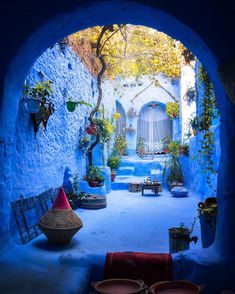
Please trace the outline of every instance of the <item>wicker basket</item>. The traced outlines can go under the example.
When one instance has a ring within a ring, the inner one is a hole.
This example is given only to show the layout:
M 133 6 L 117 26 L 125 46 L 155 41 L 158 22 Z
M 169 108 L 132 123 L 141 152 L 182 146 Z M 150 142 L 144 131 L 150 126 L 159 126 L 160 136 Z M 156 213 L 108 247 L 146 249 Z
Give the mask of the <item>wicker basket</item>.
M 106 200 L 106 196 L 92 195 L 90 195 L 80 200 L 79 206 L 80 208 L 89 209 L 99 209 L 106 208 L 107 204 Z
M 46 236 L 49 242 L 65 245 L 69 243 L 74 235 L 79 231 L 83 225 L 81 219 L 74 213 L 72 209 L 49 209 L 46 213 L 40 220 L 38 226 L 41 230 Z

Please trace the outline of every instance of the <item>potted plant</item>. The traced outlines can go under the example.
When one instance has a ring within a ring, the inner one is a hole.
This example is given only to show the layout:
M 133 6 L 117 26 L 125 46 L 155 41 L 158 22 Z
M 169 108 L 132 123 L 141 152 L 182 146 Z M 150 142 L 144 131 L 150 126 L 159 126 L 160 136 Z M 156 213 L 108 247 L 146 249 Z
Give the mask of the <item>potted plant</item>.
M 66 102 L 67 110 L 70 112 L 74 112 L 77 106 L 80 105 L 84 105 L 90 107 L 91 107 L 93 106 L 89 103 L 83 100 L 79 101 L 73 101 L 71 97 L 70 97 L 68 101 Z
M 90 186 L 93 187 L 97 187 L 98 185 L 102 186 L 104 183 L 104 177 L 102 176 L 101 169 L 102 168 L 98 167 L 91 166 L 89 172 L 88 177 L 87 175 L 87 180 Z
M 185 94 L 184 99 L 187 103 L 189 105 L 191 105 L 191 103 L 195 102 L 196 96 L 196 91 L 194 87 L 191 87 L 187 89 Z
M 178 118 L 180 113 L 180 106 L 178 102 L 167 102 L 166 104 L 166 108 L 165 112 L 168 116 L 171 119 Z
M 121 155 L 125 155 L 126 153 L 127 144 L 126 139 L 124 136 L 118 135 L 115 140 L 114 149 L 117 154 Z
M 169 228 L 169 252 L 171 253 L 175 253 L 181 251 L 188 250 L 190 247 L 190 242 L 194 241 L 195 244 L 199 238 L 196 236 L 191 237 L 191 234 L 193 230 L 194 226 L 195 223 L 197 218 L 196 217 L 193 223 L 191 229 L 183 225 L 185 224 L 181 223 L 179 227 L 175 227 Z
M 114 129 L 114 127 L 109 119 L 99 117 L 94 119 L 95 128 L 99 134 L 100 136 L 100 142 L 102 143 L 109 142 L 111 139 Z
M 168 154 L 169 152 L 168 146 L 171 141 L 172 141 L 170 137 L 168 136 L 166 136 L 161 140 L 162 144 L 162 149 L 164 153 Z
M 90 138 L 87 136 L 83 136 L 85 137 L 80 138 L 78 148 L 82 153 L 82 154 L 84 157 L 87 151 L 87 149 L 90 143 Z
M 110 167 L 111 171 L 111 181 L 114 182 L 115 180 L 116 174 L 116 170 L 119 166 L 120 164 L 120 157 L 117 155 L 111 155 L 108 160 L 107 166 L 108 165 Z
M 217 204 L 217 198 L 215 197 L 209 197 L 203 202 L 199 202 L 198 205 L 198 214 L 200 221 L 201 231 L 202 247 L 205 248 L 210 246 L 213 242 L 215 237 L 216 225 L 218 207 Z
M 27 82 L 24 86 L 23 95 L 23 99 L 22 101 L 24 104 L 26 111 L 30 113 L 38 113 L 42 104 L 45 104 L 46 100 L 48 99 L 52 92 L 52 82 L 48 80 L 40 83 L 38 80 L 34 86 L 30 86 Z
M 195 136 L 199 127 L 199 120 L 197 116 L 193 116 L 195 117 L 190 118 L 188 124 L 191 129 L 192 127 L 193 135 Z
M 163 171 L 162 175 L 163 183 L 167 180 L 168 185 L 170 190 L 176 186 L 183 186 L 183 174 L 181 164 L 179 160 L 178 156 L 170 154 L 169 158 L 166 159 L 163 166 Z
M 189 153 L 189 145 L 186 143 L 182 143 L 184 144 L 180 144 L 179 153 L 182 155 L 188 155 Z

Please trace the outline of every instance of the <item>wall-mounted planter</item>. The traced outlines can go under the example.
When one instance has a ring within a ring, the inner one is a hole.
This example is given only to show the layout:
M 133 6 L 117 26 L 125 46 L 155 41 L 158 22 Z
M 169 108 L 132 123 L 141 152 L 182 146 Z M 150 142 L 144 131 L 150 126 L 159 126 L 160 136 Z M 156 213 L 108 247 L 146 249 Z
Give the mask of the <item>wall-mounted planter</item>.
M 92 126 L 88 126 L 86 130 L 87 132 L 87 134 L 92 135 L 94 134 L 95 130 L 96 129 Z
M 73 101 L 68 101 L 66 102 L 67 110 L 70 112 L 74 112 L 78 103 Z
M 41 100 L 40 99 L 32 98 L 27 98 L 29 99 L 24 99 L 23 101 L 25 109 L 28 113 L 35 113 L 35 114 L 39 112 L 41 104 Z
M 126 132 L 133 133 L 137 132 L 136 131 L 136 129 L 131 127 L 127 127 L 129 128 L 126 128 Z

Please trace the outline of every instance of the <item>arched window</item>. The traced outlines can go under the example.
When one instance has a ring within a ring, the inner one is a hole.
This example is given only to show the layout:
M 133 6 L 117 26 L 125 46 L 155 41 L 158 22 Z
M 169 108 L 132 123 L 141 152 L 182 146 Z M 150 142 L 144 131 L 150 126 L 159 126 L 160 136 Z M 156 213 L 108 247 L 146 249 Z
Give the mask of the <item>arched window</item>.
M 142 140 L 148 148 L 148 152 L 152 153 L 162 151 L 162 139 L 167 136 L 172 138 L 172 123 L 168 116 L 165 113 L 164 109 L 159 104 L 155 103 L 150 104 L 145 106 L 141 109 L 138 120 L 137 133 L 137 141 Z

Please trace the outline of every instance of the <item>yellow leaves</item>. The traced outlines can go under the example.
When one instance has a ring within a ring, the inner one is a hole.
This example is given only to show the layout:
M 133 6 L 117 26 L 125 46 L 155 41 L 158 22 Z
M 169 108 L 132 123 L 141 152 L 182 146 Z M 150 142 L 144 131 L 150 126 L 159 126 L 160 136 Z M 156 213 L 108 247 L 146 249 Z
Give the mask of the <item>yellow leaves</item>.
M 114 34 L 108 30 L 102 40 L 102 53 L 104 56 L 107 64 L 106 77 L 114 78 L 119 75 L 125 77 L 157 74 L 162 73 L 170 77 L 179 77 L 181 73 L 181 53 L 184 48 L 182 44 L 166 35 L 153 29 L 141 26 L 126 25 L 121 30 L 116 24 L 113 29 L 118 31 Z M 84 39 L 89 41 L 93 48 L 93 59 L 96 60 L 95 51 L 95 45 L 102 27 L 94 27 L 79 32 L 75 34 L 77 42 L 79 42 Z

